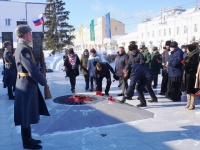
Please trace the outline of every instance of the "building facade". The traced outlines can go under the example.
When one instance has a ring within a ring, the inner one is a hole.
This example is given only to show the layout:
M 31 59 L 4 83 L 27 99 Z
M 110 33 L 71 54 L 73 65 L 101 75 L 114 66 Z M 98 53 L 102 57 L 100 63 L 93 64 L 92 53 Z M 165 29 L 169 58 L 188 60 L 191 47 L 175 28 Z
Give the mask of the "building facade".
M 115 43 L 111 43 L 115 41 L 107 39 L 106 38 L 106 32 L 105 21 L 105 17 L 103 16 L 98 18 L 97 17 L 97 22 L 94 28 L 95 28 L 95 41 L 91 41 L 90 38 L 90 28 L 88 27 L 84 27 L 80 25 L 80 28 L 76 30 L 74 34 L 75 34 L 76 40 L 75 38 L 74 43 L 75 49 L 79 50 L 86 49 L 94 48 L 99 50 L 102 49 L 115 49 L 116 47 L 116 41 Z M 125 35 L 125 24 L 113 18 L 110 18 L 111 30 L 111 37 L 118 35 L 119 36 Z
M 17 38 L 14 32 L 14 31 L 18 24 L 23 24 L 27 23 L 32 29 L 33 32 L 42 32 L 42 26 L 34 26 L 33 20 L 38 18 L 38 16 L 44 12 L 46 4 L 44 3 L 40 3 L 24 2 L 4 1 L 0 1 L 0 49 L 2 46 L 2 40 L 9 39 L 13 39 L 13 47 L 16 48 L 17 43 Z
M 180 46 L 184 44 L 188 44 L 192 42 L 199 42 L 200 38 L 200 22 L 199 24 L 200 16 L 200 5 L 199 5 L 194 8 L 189 9 L 187 10 L 180 8 L 167 9 L 162 11 L 162 15 L 158 17 L 151 19 L 147 19 L 138 25 L 138 36 L 139 34 L 138 43 L 140 44 L 144 44 L 150 48 L 153 46 L 158 46 L 161 50 L 167 40 L 178 41 L 179 45 Z

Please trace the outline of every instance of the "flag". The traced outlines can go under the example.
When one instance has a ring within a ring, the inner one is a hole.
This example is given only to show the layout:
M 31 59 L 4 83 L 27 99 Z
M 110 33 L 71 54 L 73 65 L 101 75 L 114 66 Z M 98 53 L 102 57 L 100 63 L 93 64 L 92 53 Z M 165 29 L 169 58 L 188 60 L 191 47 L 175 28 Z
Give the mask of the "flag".
M 82 42 L 83 40 L 83 28 L 82 30 L 83 26 L 81 23 L 79 26 L 79 36 L 81 40 Z
M 34 25 L 37 26 L 38 26 L 44 23 L 43 14 L 40 14 L 38 18 L 34 20 L 33 21 Z
M 90 27 L 90 39 L 91 41 L 95 41 L 95 35 L 94 24 L 94 20 L 91 20 Z
M 110 19 L 110 12 L 106 14 L 105 16 L 105 20 L 106 34 L 106 38 L 111 38 L 111 32 Z

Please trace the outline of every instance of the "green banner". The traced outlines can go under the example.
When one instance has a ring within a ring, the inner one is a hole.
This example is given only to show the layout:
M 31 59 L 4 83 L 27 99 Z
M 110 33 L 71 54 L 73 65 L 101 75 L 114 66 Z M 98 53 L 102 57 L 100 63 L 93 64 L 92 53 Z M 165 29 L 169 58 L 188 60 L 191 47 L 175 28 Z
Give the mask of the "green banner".
M 95 41 L 95 35 L 94 24 L 94 20 L 91 20 L 90 27 L 90 39 L 91 41 Z

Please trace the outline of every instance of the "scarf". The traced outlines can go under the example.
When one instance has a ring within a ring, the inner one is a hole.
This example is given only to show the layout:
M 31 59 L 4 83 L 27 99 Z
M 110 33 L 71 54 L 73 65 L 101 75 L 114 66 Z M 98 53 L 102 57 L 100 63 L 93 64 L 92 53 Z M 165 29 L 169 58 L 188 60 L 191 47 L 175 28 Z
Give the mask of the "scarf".
M 74 54 L 68 54 L 69 61 L 72 66 L 74 66 L 76 64 L 76 60 L 77 56 Z

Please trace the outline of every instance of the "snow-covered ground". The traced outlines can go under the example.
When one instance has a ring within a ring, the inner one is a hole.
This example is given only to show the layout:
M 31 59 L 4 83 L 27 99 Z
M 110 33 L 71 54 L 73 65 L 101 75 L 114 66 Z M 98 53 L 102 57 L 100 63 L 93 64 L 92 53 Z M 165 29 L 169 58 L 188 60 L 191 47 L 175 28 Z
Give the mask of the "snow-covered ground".
M 158 103 L 148 103 L 148 106 L 141 109 L 154 113 L 154 117 L 147 119 L 128 122 L 125 121 L 118 124 L 96 127 L 97 126 L 76 130 L 67 131 L 68 125 L 72 120 L 66 116 L 71 115 L 70 112 L 82 114 L 82 119 L 96 109 L 88 107 L 81 108 L 80 112 L 74 107 L 59 104 L 52 102 L 55 98 L 63 95 L 72 94 L 70 88 L 69 79 L 65 77 L 65 73 L 61 70 L 63 66 L 63 62 L 62 58 L 64 53 L 53 55 L 49 57 L 49 51 L 45 51 L 45 59 L 47 68 L 55 71 L 51 73 L 47 73 L 47 77 L 52 96 L 52 99 L 45 101 L 47 105 L 51 115 L 50 117 L 41 117 L 39 124 L 33 125 L 32 128 L 33 137 L 42 140 L 43 149 L 47 150 L 51 149 L 52 150 L 171 150 L 175 149 L 180 150 L 200 150 L 200 116 L 198 112 L 200 112 L 200 102 L 197 97 L 196 104 L 196 109 L 191 111 L 184 108 L 186 101 L 186 95 L 182 95 L 182 102 L 173 102 L 167 99 L 163 96 L 157 95 L 158 99 Z M 0 150 L 23 150 L 20 133 L 20 127 L 14 127 L 13 115 L 14 101 L 8 100 L 7 91 L 2 85 L 2 76 L 0 73 Z M 83 76 L 81 75 L 77 77 L 76 93 L 95 94 L 95 92 L 86 92 L 84 87 L 85 83 Z M 118 82 L 113 82 L 109 93 L 115 98 L 121 99 L 116 95 L 121 92 L 121 89 L 117 87 Z M 134 100 L 126 102 L 134 106 L 139 103 L 135 95 Z M 103 61 L 107 61 L 104 56 L 105 51 L 97 51 Z M 158 88 L 153 91 L 157 94 L 160 90 L 161 75 L 159 76 Z M 56 132 L 50 133 L 44 132 L 50 130 L 56 126 L 57 128 Z M 130 107 L 133 110 L 132 115 L 136 115 L 135 111 L 140 108 Z M 3 65 L 2 59 L 0 59 L 0 72 L 2 71 Z M 99 122 L 98 118 L 92 118 L 92 122 Z M 76 52 L 80 57 L 83 52 L 76 51 Z M 148 94 L 144 94 L 148 101 L 150 98 Z M 78 119 L 78 115 L 72 115 L 73 118 Z M 80 125 L 81 126 L 85 124 L 84 120 Z M 113 51 L 108 51 L 111 53 L 117 53 Z M 113 108 L 108 111 L 112 112 Z M 114 67 L 114 63 L 110 64 Z M 105 89 L 105 81 L 103 87 Z M 74 124 L 78 125 L 76 121 Z M 111 101 L 109 104 L 112 105 Z M 41 89 L 43 91 L 42 86 Z

